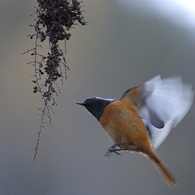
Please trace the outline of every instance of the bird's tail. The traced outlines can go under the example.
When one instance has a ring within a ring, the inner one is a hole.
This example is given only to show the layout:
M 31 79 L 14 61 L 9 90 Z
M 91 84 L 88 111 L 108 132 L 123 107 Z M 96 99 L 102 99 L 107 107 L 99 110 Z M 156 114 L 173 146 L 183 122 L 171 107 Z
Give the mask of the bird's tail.
M 175 179 L 168 169 L 166 167 L 162 160 L 158 156 L 154 150 L 149 153 L 151 154 L 148 154 L 149 157 L 155 167 L 159 172 L 163 178 L 165 182 L 168 186 L 174 186 L 176 184 L 176 180 Z

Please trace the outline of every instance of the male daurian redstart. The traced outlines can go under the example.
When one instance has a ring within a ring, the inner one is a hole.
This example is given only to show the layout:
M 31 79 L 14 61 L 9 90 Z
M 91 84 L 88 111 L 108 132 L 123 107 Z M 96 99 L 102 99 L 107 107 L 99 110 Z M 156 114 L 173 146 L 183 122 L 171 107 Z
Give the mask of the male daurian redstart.
M 161 80 L 160 76 L 157 76 L 140 86 L 132 88 L 126 91 L 120 99 L 106 99 L 98 97 L 94 97 L 88 98 L 82 102 L 78 102 L 77 104 L 82 105 L 94 116 L 96 117 L 108 135 L 114 143 L 108 150 L 106 154 L 108 156 L 113 152 L 119 155 L 118 151 L 124 150 L 138 152 L 148 157 L 156 168 L 161 174 L 168 186 L 175 185 L 176 181 L 172 174 L 168 170 L 163 162 L 157 154 L 155 150 L 163 141 L 166 137 L 171 129 L 177 125 L 188 111 L 193 101 L 194 92 L 192 90 L 190 85 L 183 83 L 180 77 L 173 77 Z

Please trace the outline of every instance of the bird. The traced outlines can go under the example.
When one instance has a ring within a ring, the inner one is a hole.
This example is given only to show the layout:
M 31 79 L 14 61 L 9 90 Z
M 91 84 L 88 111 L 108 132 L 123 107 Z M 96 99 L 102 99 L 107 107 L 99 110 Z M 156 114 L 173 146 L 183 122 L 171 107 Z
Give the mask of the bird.
M 158 75 L 139 86 L 128 89 L 122 96 L 120 99 L 107 99 L 99 97 L 91 97 L 86 99 L 82 102 L 77 102 L 77 104 L 84 106 L 99 122 L 106 132 L 114 144 L 109 148 L 105 155 L 109 156 L 113 153 L 120 155 L 119 151 L 124 151 L 137 152 L 142 154 L 148 158 L 159 172 L 167 185 L 169 186 L 173 186 L 177 183 L 175 178 L 166 166 L 157 153 L 156 150 L 168 135 L 171 129 L 175 127 L 183 118 L 191 107 L 193 101 L 194 93 L 190 84 L 183 83 L 182 79 L 178 76 L 161 79 L 160 75 Z

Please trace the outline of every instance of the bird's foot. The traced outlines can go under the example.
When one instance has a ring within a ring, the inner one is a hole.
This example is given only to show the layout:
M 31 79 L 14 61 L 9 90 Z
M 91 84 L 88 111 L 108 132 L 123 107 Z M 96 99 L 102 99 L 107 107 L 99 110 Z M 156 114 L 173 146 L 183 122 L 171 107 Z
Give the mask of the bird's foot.
M 119 155 L 123 156 L 119 153 L 117 152 L 119 151 L 123 151 L 127 149 L 122 148 L 121 145 L 131 145 L 131 143 L 117 143 L 113 144 L 110 148 L 109 146 L 107 153 L 106 151 L 105 156 L 109 157 L 113 152 L 118 155 Z M 115 148 L 118 147 L 120 148 Z

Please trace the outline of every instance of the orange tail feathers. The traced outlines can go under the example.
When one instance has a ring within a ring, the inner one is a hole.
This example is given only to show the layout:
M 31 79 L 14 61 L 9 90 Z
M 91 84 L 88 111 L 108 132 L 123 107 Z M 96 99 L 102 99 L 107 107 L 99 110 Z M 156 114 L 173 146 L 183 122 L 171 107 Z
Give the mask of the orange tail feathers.
M 149 154 L 148 155 L 149 157 L 155 167 L 159 172 L 163 178 L 165 182 L 168 186 L 174 186 L 176 183 L 176 181 L 174 177 L 166 167 L 162 160 L 159 158 L 155 151 L 153 151 Z

